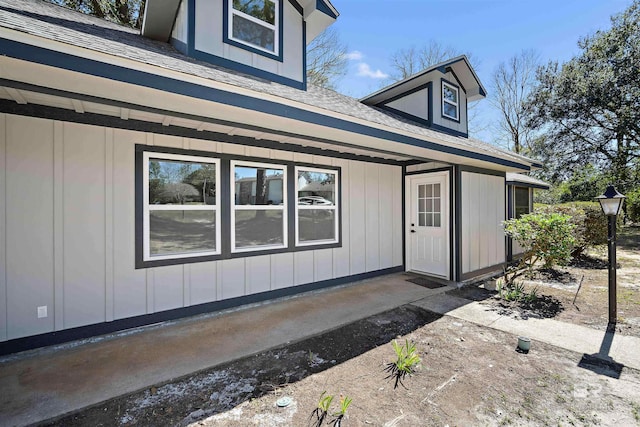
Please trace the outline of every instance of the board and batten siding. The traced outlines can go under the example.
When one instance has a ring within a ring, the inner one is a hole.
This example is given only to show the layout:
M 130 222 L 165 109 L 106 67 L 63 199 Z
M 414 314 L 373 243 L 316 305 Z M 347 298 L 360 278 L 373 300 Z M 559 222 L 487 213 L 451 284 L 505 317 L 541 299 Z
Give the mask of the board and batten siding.
M 461 176 L 461 251 L 461 265 L 463 274 L 498 265 L 505 262 L 505 236 L 502 223 L 505 219 L 505 177 L 462 171 Z
M 109 321 L 389 268 L 402 265 L 402 172 L 400 167 L 183 138 L 4 114 L 0 114 L 0 229 L 0 325 L 0 341 Z M 272 159 L 342 167 L 342 247 L 135 270 L 135 145 L 143 144 L 249 156 Z M 37 318 L 37 307 L 47 306 L 47 317 Z

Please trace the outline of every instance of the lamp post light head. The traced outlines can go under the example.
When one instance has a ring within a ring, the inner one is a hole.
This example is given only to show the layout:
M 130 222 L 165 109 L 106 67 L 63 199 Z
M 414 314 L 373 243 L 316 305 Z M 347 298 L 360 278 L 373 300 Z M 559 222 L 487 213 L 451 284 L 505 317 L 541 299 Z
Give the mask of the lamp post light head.
M 626 197 L 618 192 L 613 185 L 609 185 L 603 195 L 598 196 L 596 198 L 600 203 L 602 209 L 605 215 L 611 215 L 616 216 L 620 213 L 624 200 Z

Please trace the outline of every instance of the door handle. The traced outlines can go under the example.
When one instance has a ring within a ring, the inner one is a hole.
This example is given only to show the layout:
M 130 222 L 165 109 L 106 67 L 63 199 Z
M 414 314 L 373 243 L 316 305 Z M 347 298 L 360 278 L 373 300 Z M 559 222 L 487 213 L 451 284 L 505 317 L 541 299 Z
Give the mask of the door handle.
M 411 230 L 411 233 L 415 233 L 416 231 L 415 230 Z

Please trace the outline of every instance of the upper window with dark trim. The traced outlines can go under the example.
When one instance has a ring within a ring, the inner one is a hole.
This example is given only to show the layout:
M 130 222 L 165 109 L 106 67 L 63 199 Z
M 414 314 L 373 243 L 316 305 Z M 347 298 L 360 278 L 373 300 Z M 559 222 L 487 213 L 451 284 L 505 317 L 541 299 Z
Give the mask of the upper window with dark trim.
M 287 175 L 287 167 L 282 165 L 235 161 L 231 161 L 231 180 L 233 187 L 231 205 L 231 252 L 240 252 L 260 250 L 285 248 L 287 244 L 287 205 L 286 201 Z
M 529 188 L 521 187 L 515 187 L 514 192 L 514 215 L 517 219 L 526 214 L 530 213 L 530 201 Z
M 457 87 L 443 81 L 442 84 L 442 115 L 447 118 L 455 120 L 459 120 L 459 90 Z
M 296 241 L 296 246 L 304 246 L 338 242 L 338 227 L 339 223 L 338 214 L 338 174 L 336 170 L 330 170 L 305 167 L 296 167 L 296 190 L 297 203 L 295 215 Z
M 278 2 L 283 0 L 224 0 L 229 2 L 228 9 L 228 38 L 256 49 L 275 55 L 279 55 L 279 30 L 280 10 Z
M 220 164 L 218 159 L 161 153 L 145 152 L 143 159 L 143 210 L 143 261 L 191 257 L 209 255 L 220 254 L 220 200 L 217 186 L 220 180 Z

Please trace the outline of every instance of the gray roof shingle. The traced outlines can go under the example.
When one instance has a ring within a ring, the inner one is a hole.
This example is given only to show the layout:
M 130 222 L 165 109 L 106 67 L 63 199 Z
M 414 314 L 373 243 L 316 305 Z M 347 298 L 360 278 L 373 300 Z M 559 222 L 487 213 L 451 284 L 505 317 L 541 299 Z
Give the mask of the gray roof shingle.
M 321 87 L 310 85 L 305 91 L 244 74 L 190 58 L 177 51 L 169 44 L 145 38 L 136 30 L 40 0 L 0 0 L 0 26 L 59 42 L 96 51 L 106 54 L 160 67 L 166 69 L 244 88 L 293 101 L 408 132 L 418 137 L 464 149 L 480 149 L 488 153 L 526 165 L 530 160 L 475 139 L 458 137 L 431 130 L 407 119 L 362 103 L 358 100 Z

